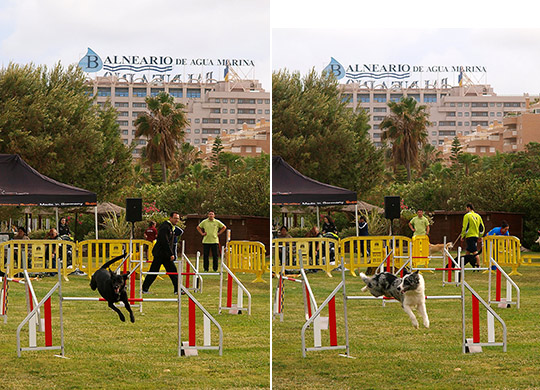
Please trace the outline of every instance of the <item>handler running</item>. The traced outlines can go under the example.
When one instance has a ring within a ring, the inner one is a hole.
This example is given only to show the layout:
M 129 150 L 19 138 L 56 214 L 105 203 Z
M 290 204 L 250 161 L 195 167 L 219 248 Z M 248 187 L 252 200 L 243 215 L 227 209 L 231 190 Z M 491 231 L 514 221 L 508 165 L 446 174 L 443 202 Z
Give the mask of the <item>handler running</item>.
M 174 240 L 175 236 L 174 232 L 176 225 L 180 221 L 180 216 L 178 212 L 171 212 L 169 220 L 164 222 L 160 225 L 158 230 L 157 239 L 152 251 L 154 259 L 150 267 L 149 272 L 159 272 L 161 266 L 162 264 L 168 273 L 174 288 L 174 293 L 178 294 L 178 282 L 177 269 L 174 263 L 175 255 Z M 145 295 L 158 275 L 155 274 L 147 274 L 142 287 L 142 291 Z
M 475 212 L 472 204 L 468 203 L 466 206 L 467 213 L 465 215 L 463 219 L 463 225 L 461 235 L 461 243 L 465 238 L 466 242 L 466 253 L 471 254 L 475 256 L 476 262 L 478 269 L 480 266 L 477 245 L 484 233 L 485 229 L 481 216 Z

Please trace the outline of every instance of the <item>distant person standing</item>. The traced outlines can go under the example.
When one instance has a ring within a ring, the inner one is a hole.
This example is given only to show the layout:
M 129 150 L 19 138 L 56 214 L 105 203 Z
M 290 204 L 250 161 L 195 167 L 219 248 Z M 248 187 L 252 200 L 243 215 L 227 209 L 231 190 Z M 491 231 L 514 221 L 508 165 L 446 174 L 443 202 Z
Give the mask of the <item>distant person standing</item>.
M 222 222 L 215 218 L 215 214 L 212 210 L 207 213 L 208 218 L 202 221 L 197 227 L 198 232 L 203 236 L 202 242 L 203 244 L 203 263 L 204 271 L 208 273 L 209 267 L 209 252 L 212 251 L 213 263 L 213 269 L 215 273 L 218 269 L 218 257 L 219 240 L 218 236 L 226 230 L 226 226 Z
M 423 235 L 429 235 L 429 231 L 430 229 L 429 225 L 429 221 L 423 214 L 423 209 L 417 209 L 417 215 L 410 220 L 409 225 L 410 228 L 413 232 L 413 237 Z
M 65 217 L 62 217 L 60 221 L 58 232 L 60 236 L 62 236 L 67 235 L 65 236 L 70 236 L 70 230 Z
M 361 215 L 359 218 L 358 231 L 359 236 L 367 236 L 369 235 L 368 224 L 365 216 Z M 364 254 L 364 240 L 360 240 L 360 251 L 363 256 Z M 368 251 L 367 255 L 368 253 L 369 255 L 369 249 Z
M 180 219 L 179 213 L 174 211 L 170 213 L 170 218 L 159 226 L 157 237 L 157 240 L 153 248 L 152 253 L 154 258 L 149 270 L 149 272 L 159 272 L 159 271 L 162 264 L 168 273 L 174 289 L 174 293 L 178 294 L 178 280 L 177 269 L 174 263 L 175 258 L 174 237 L 174 230 L 176 225 Z M 142 293 L 148 293 L 150 287 L 156 278 L 157 274 L 147 274 L 142 287 Z
M 466 206 L 467 213 L 464 215 L 461 236 L 461 241 L 466 241 L 466 253 L 469 254 L 475 255 L 476 263 L 478 268 L 480 266 L 477 245 L 485 231 L 485 228 L 481 216 L 475 212 L 472 204 L 468 203 Z

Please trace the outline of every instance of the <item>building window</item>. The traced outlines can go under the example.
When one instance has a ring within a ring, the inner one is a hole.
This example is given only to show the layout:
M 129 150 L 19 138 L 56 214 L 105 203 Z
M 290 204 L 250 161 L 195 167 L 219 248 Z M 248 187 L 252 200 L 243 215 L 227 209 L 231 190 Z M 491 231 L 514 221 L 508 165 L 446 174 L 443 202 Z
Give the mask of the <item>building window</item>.
M 182 98 L 183 96 L 183 90 L 179 88 L 170 88 L 169 90 L 169 94 L 174 97 L 178 98 Z
M 369 103 L 370 101 L 370 95 L 368 94 L 359 94 L 357 97 L 358 100 L 362 103 Z
M 381 121 L 386 117 L 382 116 L 374 116 L 373 119 L 375 121 Z
M 256 153 L 261 153 L 262 152 L 262 148 L 260 147 L 256 147 Z
M 464 114 L 466 117 L 470 116 L 470 113 L 469 112 L 465 112 Z
M 373 112 L 385 112 L 387 111 L 386 108 L 387 107 L 374 107 L 373 110 Z
M 462 126 L 462 122 L 458 122 L 458 126 Z
M 133 111 L 132 116 L 137 118 L 144 115 L 146 113 L 142 111 Z
M 494 107 L 495 105 L 495 103 L 493 102 L 491 102 L 489 103 L 490 107 Z
M 453 101 L 451 104 L 450 102 L 450 107 L 455 107 L 455 103 Z
M 504 102 L 504 107 L 520 107 L 520 103 L 518 102 L 506 102 L 505 104 Z M 98 97 L 99 95 L 99 90 L 98 92 Z
M 386 94 L 375 94 L 374 97 L 374 102 L 383 103 L 387 102 L 386 101 Z
M 501 117 L 502 115 L 502 113 L 501 112 L 497 112 L 497 117 Z
M 353 102 L 352 101 L 352 95 L 350 94 L 343 94 L 341 98 L 342 102 L 347 103 Z
M 235 103 L 236 99 L 231 98 L 230 101 L 230 103 Z
M 190 130 L 189 128 L 185 130 L 185 133 L 190 134 L 191 132 L 191 128 Z
M 228 120 L 226 119 L 222 119 L 222 124 L 227 124 L 228 122 Z
M 238 104 L 255 104 L 255 99 L 238 99 Z
M 129 131 L 127 130 L 122 130 L 122 134 L 124 135 L 128 135 Z
M 270 110 L 269 109 L 265 109 L 265 114 L 269 115 L 270 114 Z
M 118 111 L 118 116 L 122 117 L 124 116 L 128 116 L 129 114 L 129 112 L 125 111 L 120 111 L 119 113 Z
M 250 146 L 246 146 L 245 148 L 245 152 L 247 153 L 251 153 L 252 151 L 252 147 Z
M 132 105 L 132 107 L 137 108 L 146 108 L 146 103 L 144 102 L 133 102 Z
M 111 88 L 109 87 L 98 87 L 97 96 L 100 97 L 110 97 L 111 95 Z
M 418 94 L 411 94 L 409 95 L 408 96 L 408 97 L 412 97 L 413 98 L 418 102 L 420 102 L 420 95 Z
M 203 118 L 202 123 L 220 123 L 220 119 L 218 118 Z
M 424 103 L 435 103 L 437 102 L 437 98 L 436 94 L 424 94 Z
M 147 89 L 145 88 L 133 88 L 133 96 L 136 97 L 146 97 L 147 93 Z
M 461 107 L 464 105 L 461 103 L 457 103 L 457 107 Z
M 469 122 L 465 122 L 465 126 L 469 126 L 471 124 Z M 469 134 L 467 132 L 464 134 Z
M 454 117 L 456 116 L 456 112 L 447 112 L 447 116 L 450 117 Z
M 210 112 L 213 113 L 219 113 L 217 114 L 221 113 L 221 109 L 219 108 L 211 108 Z M 225 114 L 225 109 L 224 112 Z
M 128 126 L 128 121 L 122 120 L 117 120 L 118 125 L 123 126 Z
M 235 109 L 230 108 L 232 109 L 230 109 L 230 114 L 235 114 Z
M 136 130 L 132 130 L 132 136 L 135 136 L 136 132 Z
M 437 136 L 437 131 L 432 131 L 432 136 Z
M 200 134 L 200 129 L 195 129 L 195 134 Z
M 461 117 L 463 116 L 463 113 L 462 112 L 458 112 L 458 116 Z
M 228 99 L 224 98 L 223 100 L 222 98 L 222 103 L 228 103 Z
M 469 107 L 469 103 L 464 103 L 464 107 Z
M 488 103 L 486 102 L 472 102 L 471 105 L 471 107 L 488 107 Z
M 265 104 L 270 104 L 270 99 L 265 99 Z
M 115 102 L 115 105 L 113 105 L 117 108 L 122 108 L 129 107 L 129 103 L 127 102 Z
M 200 119 L 198 118 L 196 118 L 195 121 L 195 123 L 200 123 Z
M 220 98 L 215 98 L 215 103 L 220 103 L 220 101 L 221 103 Z
M 199 98 L 201 97 L 201 93 L 200 89 L 189 89 L 188 87 L 186 95 L 187 98 Z
M 390 99 L 390 101 L 394 102 L 398 102 L 402 97 L 402 95 L 391 94 Z
M 488 116 L 488 112 L 472 112 L 471 115 L 473 117 L 486 117 Z
M 235 119 L 230 119 L 230 124 L 235 124 Z
M 245 109 L 239 108 L 237 111 L 238 114 L 255 114 L 255 109 Z
M 496 115 L 495 114 L 494 112 L 490 112 L 490 116 L 492 117 Z
M 263 99 L 257 99 L 257 104 L 263 104 Z
M 454 121 L 439 121 L 439 126 L 456 126 L 456 122 Z
M 129 88 L 117 88 L 119 87 L 115 88 L 115 96 L 120 97 L 129 97 Z
M 374 124 L 373 127 L 374 130 L 378 130 L 380 128 L 379 124 Z
M 497 105 L 497 107 L 502 107 L 502 103 L 500 102 L 498 102 Z
M 194 142 L 196 144 L 200 144 L 200 139 L 195 139 Z

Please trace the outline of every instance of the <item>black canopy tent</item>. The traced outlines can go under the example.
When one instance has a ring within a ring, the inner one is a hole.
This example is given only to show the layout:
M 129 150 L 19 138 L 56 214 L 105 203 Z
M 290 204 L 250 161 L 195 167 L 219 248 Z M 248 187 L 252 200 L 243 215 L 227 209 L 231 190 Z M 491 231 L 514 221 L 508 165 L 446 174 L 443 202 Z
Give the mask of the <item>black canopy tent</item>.
M 355 204 L 355 214 L 357 233 L 358 235 L 358 222 L 357 193 L 346 189 L 319 182 L 304 175 L 293 168 L 279 156 L 273 156 L 272 161 L 272 204 L 285 206 L 289 205 L 310 206 L 317 206 L 317 221 L 319 221 L 319 206 L 327 206 Z
M 0 206 L 23 206 L 46 207 L 56 207 L 56 212 L 57 222 L 58 224 L 58 207 L 78 207 L 97 206 L 97 197 L 95 193 L 56 181 L 40 173 L 27 164 L 19 155 L 5 154 L 0 154 Z M 96 239 L 97 237 L 97 208 L 96 210 Z

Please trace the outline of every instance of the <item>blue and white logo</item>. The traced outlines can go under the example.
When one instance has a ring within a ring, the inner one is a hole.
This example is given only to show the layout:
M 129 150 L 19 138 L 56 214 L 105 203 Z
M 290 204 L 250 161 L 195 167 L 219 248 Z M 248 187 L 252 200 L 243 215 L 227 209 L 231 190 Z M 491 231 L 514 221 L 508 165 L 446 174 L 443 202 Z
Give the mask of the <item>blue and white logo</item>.
M 342 79 L 345 75 L 345 68 L 336 60 L 332 57 L 331 56 L 331 60 L 329 64 L 324 68 L 323 72 L 329 73 L 333 73 L 338 80 Z
M 103 63 L 100 57 L 92 49 L 88 48 L 86 55 L 79 61 L 79 65 L 84 72 L 96 72 L 100 71 L 103 67 Z

